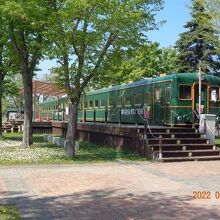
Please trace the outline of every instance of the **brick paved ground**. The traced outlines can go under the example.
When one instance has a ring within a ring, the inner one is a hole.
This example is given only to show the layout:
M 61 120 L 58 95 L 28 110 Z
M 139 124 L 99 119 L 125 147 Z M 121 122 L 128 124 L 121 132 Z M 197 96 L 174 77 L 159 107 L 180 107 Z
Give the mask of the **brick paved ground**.
M 101 220 L 156 219 L 160 220 L 181 219 L 220 219 L 220 199 L 215 199 L 215 192 L 220 190 L 220 161 L 208 162 L 161 163 L 140 162 L 136 163 L 117 163 L 78 165 L 35 166 L 0 167 L 0 204 L 15 204 L 19 209 L 23 219 L 30 219 L 51 220 L 49 219 L 80 220 L 88 219 Z M 211 199 L 192 199 L 192 191 L 211 191 Z

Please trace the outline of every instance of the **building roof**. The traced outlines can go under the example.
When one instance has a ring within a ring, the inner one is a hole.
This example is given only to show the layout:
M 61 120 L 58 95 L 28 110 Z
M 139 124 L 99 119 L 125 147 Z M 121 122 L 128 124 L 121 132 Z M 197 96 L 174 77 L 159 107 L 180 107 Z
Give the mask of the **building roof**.
M 33 94 L 43 94 L 53 96 L 57 96 L 55 97 L 66 95 L 66 91 L 63 89 L 58 88 L 55 84 L 50 83 L 42 81 L 37 80 L 33 80 Z M 24 88 L 22 88 L 22 93 L 24 90 Z

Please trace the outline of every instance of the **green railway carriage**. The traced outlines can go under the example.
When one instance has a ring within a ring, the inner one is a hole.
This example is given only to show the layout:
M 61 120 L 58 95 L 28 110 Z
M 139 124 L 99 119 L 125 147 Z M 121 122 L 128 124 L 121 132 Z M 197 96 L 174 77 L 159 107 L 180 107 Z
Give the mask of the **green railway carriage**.
M 87 92 L 82 96 L 78 108 L 78 121 L 88 121 L 120 123 L 136 123 L 143 124 L 147 116 L 147 120 L 150 125 L 190 125 L 194 122 L 198 122 L 198 110 L 199 88 L 198 73 L 179 73 L 131 83 Z M 201 93 L 201 98 L 202 114 L 214 114 L 218 117 L 220 117 L 220 97 L 219 92 L 220 82 L 220 78 L 215 76 L 206 74 L 204 79 L 202 80 Z M 68 115 L 67 98 L 61 98 L 60 103 L 59 114 L 56 111 L 57 100 L 52 100 L 42 103 L 41 107 L 44 119 L 50 113 L 50 119 L 56 120 L 58 115 L 59 115 L 59 120 L 67 119 Z
M 79 121 L 115 122 L 128 123 L 144 123 L 144 117 L 147 116 L 150 125 L 191 125 L 193 121 L 198 121 L 197 117 L 198 113 L 199 85 L 197 73 L 179 73 L 131 83 L 87 92 L 83 97 L 79 106 L 78 117 Z M 220 78 L 215 76 L 206 74 L 202 82 L 201 90 L 201 98 L 202 114 L 214 114 L 220 117 L 220 98 L 219 94 Z
M 67 105 L 67 99 L 66 97 L 64 98 L 60 98 L 59 100 L 56 98 L 50 99 L 41 103 L 40 102 L 39 108 L 40 106 L 40 111 L 39 113 L 43 120 L 51 120 L 62 121 L 68 119 L 68 115 L 66 111 Z

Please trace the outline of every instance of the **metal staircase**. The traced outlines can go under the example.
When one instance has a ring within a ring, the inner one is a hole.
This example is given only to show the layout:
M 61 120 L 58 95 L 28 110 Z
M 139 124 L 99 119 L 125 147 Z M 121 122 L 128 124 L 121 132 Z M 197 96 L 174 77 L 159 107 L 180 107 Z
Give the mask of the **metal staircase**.
M 205 138 L 204 135 L 198 133 L 197 129 L 190 128 L 168 127 L 157 127 L 159 128 L 154 128 L 143 130 L 145 129 L 139 129 L 138 131 L 140 135 L 142 135 L 146 149 L 147 155 L 150 159 L 157 161 L 167 162 L 178 161 L 186 161 L 209 160 L 220 160 L 220 149 L 216 149 L 215 145 L 210 144 L 210 140 Z

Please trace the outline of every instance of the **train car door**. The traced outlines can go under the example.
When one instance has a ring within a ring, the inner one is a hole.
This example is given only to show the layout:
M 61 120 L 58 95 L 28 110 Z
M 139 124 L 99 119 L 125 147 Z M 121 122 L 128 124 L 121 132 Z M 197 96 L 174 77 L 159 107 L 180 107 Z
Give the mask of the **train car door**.
M 201 89 L 201 113 L 203 114 L 207 114 L 208 112 L 208 88 L 207 84 L 202 84 Z M 193 103 L 194 109 L 192 110 L 195 110 L 198 115 L 199 111 L 199 85 L 197 84 L 195 84 L 193 89 L 194 91 Z
M 154 90 L 153 99 L 154 115 L 153 119 L 154 119 L 153 121 L 155 125 L 161 125 L 162 121 L 162 116 L 163 116 L 162 112 L 162 108 L 160 107 L 162 107 L 161 103 L 162 99 L 161 94 L 161 87 L 155 87 Z

